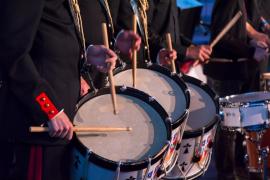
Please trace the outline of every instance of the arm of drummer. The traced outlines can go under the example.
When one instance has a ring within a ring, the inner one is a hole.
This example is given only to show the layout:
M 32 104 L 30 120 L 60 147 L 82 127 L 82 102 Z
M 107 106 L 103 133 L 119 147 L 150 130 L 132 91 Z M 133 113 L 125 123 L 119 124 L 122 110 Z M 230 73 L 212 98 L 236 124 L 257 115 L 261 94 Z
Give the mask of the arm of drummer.
M 103 45 L 89 45 L 86 52 L 87 56 L 87 62 L 92 65 L 93 65 L 101 72 L 106 73 L 109 71 L 114 69 L 115 67 L 116 61 L 118 57 L 117 56 L 113 51 Z

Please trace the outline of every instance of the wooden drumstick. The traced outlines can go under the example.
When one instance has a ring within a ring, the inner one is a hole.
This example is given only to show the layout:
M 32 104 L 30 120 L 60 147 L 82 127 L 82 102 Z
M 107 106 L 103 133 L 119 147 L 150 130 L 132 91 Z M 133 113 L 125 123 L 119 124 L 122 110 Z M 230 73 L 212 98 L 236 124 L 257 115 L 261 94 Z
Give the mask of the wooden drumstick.
M 137 73 L 137 52 L 135 48 L 133 46 L 132 55 L 132 75 L 133 85 L 134 89 L 136 87 Z M 137 19 L 135 14 L 134 13 L 132 20 L 132 29 L 134 33 L 137 33 L 137 21 L 136 21 Z
M 229 21 L 223 29 L 216 37 L 212 42 L 210 45 L 211 48 L 213 48 L 223 37 L 235 24 L 240 18 L 242 16 L 242 12 L 240 11 L 233 17 L 234 18 L 230 20 L 232 21 Z
M 73 127 L 73 131 L 76 132 L 111 132 L 128 131 L 132 131 L 132 128 L 130 127 L 122 127 L 124 128 L 118 127 Z M 48 127 L 37 127 L 31 126 L 29 129 L 29 131 L 34 133 L 39 132 L 47 132 L 49 131 Z
M 167 50 L 172 51 L 173 49 L 172 44 L 171 37 L 170 33 L 167 33 L 166 36 L 166 42 Z M 171 71 L 174 73 L 176 73 L 176 69 L 174 60 L 173 59 L 169 59 L 171 60 Z
M 115 85 L 113 77 L 113 73 L 112 70 L 109 70 L 108 74 L 109 76 L 110 87 L 111 91 L 111 94 L 113 106 L 114 115 L 115 114 L 119 113 L 117 111 L 117 108 L 118 110 L 117 105 L 116 94 Z M 109 43 L 108 38 L 107 27 L 106 23 L 102 23 L 102 30 L 103 38 L 103 42 L 106 48 L 109 48 Z
M 224 36 L 235 24 L 240 18 L 242 16 L 242 12 L 240 11 L 233 17 L 234 18 L 230 20 L 223 29 L 216 37 L 211 43 L 210 46 L 212 49 Z M 193 65 L 194 66 L 198 65 L 201 62 L 198 60 L 197 59 Z M 205 62 L 207 63 L 210 61 Z

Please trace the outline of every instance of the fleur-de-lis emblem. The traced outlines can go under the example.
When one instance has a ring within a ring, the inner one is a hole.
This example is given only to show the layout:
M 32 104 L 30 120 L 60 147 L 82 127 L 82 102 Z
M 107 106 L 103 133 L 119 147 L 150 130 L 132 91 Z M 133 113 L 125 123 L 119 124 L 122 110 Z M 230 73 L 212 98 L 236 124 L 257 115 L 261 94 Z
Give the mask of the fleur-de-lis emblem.
M 78 155 L 77 156 L 76 154 L 75 159 L 74 165 L 77 170 L 79 168 L 79 164 L 81 164 L 81 162 Z
M 181 163 L 183 164 L 180 164 L 182 172 L 183 171 L 185 171 L 185 166 L 189 165 L 185 162 Z
M 132 176 L 130 176 L 130 177 L 125 180 L 135 180 L 137 179 Z
M 192 146 L 188 143 L 184 146 L 182 147 L 185 148 L 184 154 L 190 153 L 189 152 L 189 148 Z

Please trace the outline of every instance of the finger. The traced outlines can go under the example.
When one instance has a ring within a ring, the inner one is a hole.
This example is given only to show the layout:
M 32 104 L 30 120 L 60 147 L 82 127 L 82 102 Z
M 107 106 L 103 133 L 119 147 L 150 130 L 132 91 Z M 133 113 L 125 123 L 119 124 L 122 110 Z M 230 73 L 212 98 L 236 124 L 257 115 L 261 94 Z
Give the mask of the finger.
M 195 60 L 192 66 L 194 67 L 200 64 L 200 60 L 196 60 L 196 62 Z
M 199 54 L 198 58 L 200 62 L 204 62 L 204 58 L 202 54 L 203 53 Z
M 73 136 L 73 127 L 71 126 L 68 131 L 66 138 L 67 140 L 71 140 Z
M 54 137 L 56 136 L 56 133 L 58 129 L 58 125 L 56 124 L 55 120 L 51 120 L 48 124 L 49 130 L 49 136 Z
M 207 54 L 208 53 L 202 52 L 201 54 L 203 58 L 203 61 L 205 61 L 211 57 Z
M 107 48 L 105 50 L 106 55 L 110 57 L 114 57 L 117 58 L 117 56 L 114 51 L 111 50 Z
M 203 48 L 202 51 L 204 53 L 208 55 L 210 55 L 211 54 L 211 50 L 207 48 Z
M 57 119 L 57 123 L 56 121 L 58 127 L 57 131 L 56 129 L 55 137 L 60 137 L 63 131 L 63 126 L 60 121 L 62 120 L 60 120 L 58 121 Z
M 59 124 L 61 124 L 62 130 L 60 135 L 59 136 L 59 137 L 64 138 L 66 137 L 70 128 L 70 124 L 72 124 L 68 121 L 70 120 L 64 119 L 60 121 Z

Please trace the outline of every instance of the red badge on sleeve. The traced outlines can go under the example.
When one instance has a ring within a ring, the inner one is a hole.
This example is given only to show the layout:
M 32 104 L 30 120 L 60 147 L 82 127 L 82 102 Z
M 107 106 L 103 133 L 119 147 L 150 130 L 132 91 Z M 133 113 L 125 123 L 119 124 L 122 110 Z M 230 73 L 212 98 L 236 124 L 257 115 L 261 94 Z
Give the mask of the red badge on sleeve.
M 42 110 L 42 111 L 46 113 L 49 119 L 51 119 L 56 115 L 57 115 L 59 111 L 56 108 L 52 102 L 47 96 L 44 92 L 42 93 L 41 94 L 37 96 L 36 100 L 39 104 Z

